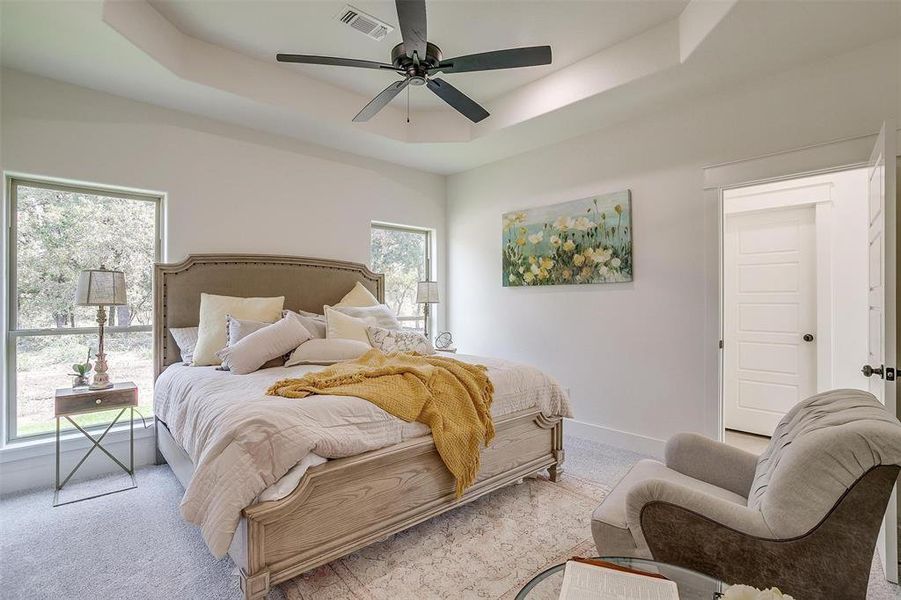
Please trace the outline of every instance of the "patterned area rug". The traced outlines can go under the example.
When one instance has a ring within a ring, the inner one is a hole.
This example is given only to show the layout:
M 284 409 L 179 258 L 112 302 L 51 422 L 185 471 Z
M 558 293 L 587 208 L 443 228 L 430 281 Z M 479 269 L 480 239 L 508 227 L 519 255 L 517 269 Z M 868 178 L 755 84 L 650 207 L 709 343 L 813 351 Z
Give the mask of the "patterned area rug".
M 290 600 L 415 600 L 477 598 L 512 600 L 523 585 L 543 569 L 577 555 L 591 554 L 594 548 L 590 531 L 590 514 L 608 492 L 607 487 L 566 474 L 559 483 L 552 483 L 545 478 L 527 479 L 524 483 L 499 490 L 457 509 L 397 534 L 385 542 L 374 544 L 278 586 L 272 595 Z

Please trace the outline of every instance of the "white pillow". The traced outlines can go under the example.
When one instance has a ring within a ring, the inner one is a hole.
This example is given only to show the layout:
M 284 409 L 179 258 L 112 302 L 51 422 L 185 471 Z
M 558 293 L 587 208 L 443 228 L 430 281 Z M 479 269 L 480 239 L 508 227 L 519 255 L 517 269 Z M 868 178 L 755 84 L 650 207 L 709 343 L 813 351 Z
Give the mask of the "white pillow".
M 241 374 L 247 374 L 256 371 L 266 362 L 284 355 L 311 339 L 311 335 L 295 317 L 288 315 L 276 323 L 264 327 L 248 335 L 233 345 L 228 346 L 217 353 L 217 357 L 221 359 L 223 367 L 228 368 L 232 373 Z
M 375 325 L 374 318 L 357 318 L 346 315 L 336 310 L 329 308 L 325 308 L 326 324 L 326 339 L 349 339 L 359 341 L 369 345 L 369 339 L 367 333 L 367 326 Z
M 414 330 L 394 329 L 389 329 L 378 327 L 368 327 L 367 332 L 371 345 L 385 353 L 398 352 L 414 352 L 424 355 L 431 355 L 436 353 L 432 344 L 425 336 Z
M 201 293 L 198 341 L 194 351 L 192 365 L 198 366 L 216 365 L 220 363 L 215 354 L 226 346 L 226 316 L 230 315 L 238 319 L 260 321 L 272 323 L 280 319 L 285 297 L 263 298 L 242 298 Z
M 192 357 L 198 338 L 199 327 L 187 327 L 183 328 L 168 328 L 180 352 L 182 362 L 189 365 L 192 361 Z
M 355 286 L 333 307 L 359 307 L 374 306 L 380 304 L 377 298 L 364 286 L 360 282 L 356 282 Z
M 358 358 L 371 349 L 370 345 L 356 340 L 344 339 L 312 339 L 300 345 L 286 361 L 285 367 L 307 364 L 328 365 Z
M 374 306 L 360 307 L 339 306 L 323 308 L 331 308 L 343 314 L 360 319 L 371 320 L 373 325 L 379 327 L 389 329 L 401 329 L 402 327 L 395 314 L 386 304 L 379 304 Z

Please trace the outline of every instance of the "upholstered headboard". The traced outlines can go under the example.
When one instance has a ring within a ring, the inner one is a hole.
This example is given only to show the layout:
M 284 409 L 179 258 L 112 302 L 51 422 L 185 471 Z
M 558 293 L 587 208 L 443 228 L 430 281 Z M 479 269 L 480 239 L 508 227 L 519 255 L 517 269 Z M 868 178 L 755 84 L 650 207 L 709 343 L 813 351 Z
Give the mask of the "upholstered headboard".
M 169 332 L 169 328 L 198 326 L 201 293 L 246 297 L 262 297 L 285 296 L 285 308 L 321 313 L 323 305 L 337 303 L 358 281 L 384 302 L 384 276 L 372 272 L 363 264 L 335 260 L 285 256 L 237 254 L 199 254 L 188 256 L 183 262 L 172 264 L 156 264 L 154 270 L 154 358 L 155 378 L 167 366 L 180 360 L 180 353 Z

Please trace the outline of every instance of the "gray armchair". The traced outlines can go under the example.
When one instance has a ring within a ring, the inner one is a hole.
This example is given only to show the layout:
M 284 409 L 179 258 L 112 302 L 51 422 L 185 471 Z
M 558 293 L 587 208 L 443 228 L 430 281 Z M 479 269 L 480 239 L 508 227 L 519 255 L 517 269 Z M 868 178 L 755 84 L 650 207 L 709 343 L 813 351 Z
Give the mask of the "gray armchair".
M 871 561 L 882 518 L 901 465 L 901 424 L 870 394 L 855 390 L 835 390 L 813 396 L 795 406 L 779 424 L 766 451 L 760 457 L 695 434 L 677 434 L 667 443 L 665 464 L 651 460 L 640 460 L 592 514 L 592 531 L 600 555 L 646 557 L 693 569 L 732 583 L 746 583 L 760 588 L 775 586 L 797 598 L 865 598 Z

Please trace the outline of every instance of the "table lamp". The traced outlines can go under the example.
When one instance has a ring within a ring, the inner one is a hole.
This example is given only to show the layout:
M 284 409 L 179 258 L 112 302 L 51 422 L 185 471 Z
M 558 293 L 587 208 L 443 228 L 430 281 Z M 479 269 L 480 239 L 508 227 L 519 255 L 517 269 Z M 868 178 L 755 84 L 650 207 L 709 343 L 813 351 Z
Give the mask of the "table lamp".
M 430 304 L 439 303 L 438 283 L 433 281 L 420 281 L 417 286 L 417 293 L 416 302 L 425 305 L 424 310 L 424 333 L 426 338 L 430 340 L 429 325 L 429 311 Z
M 127 303 L 124 272 L 107 270 L 102 264 L 100 269 L 84 270 L 79 275 L 76 293 L 76 304 L 80 306 L 97 306 L 97 321 L 99 328 L 99 340 L 93 379 L 89 387 L 93 390 L 111 388 L 112 384 L 107 373 L 108 368 L 104 351 L 104 327 L 107 321 L 105 306 L 123 305 Z

